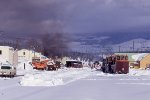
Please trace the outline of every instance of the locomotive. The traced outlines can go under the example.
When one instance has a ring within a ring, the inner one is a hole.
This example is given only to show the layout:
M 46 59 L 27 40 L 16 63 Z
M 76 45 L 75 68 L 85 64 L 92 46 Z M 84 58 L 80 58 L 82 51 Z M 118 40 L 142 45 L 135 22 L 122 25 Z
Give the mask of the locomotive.
M 125 74 L 129 73 L 129 65 L 128 56 L 126 55 L 113 55 L 109 56 L 104 59 L 103 60 L 102 66 L 101 69 L 104 73 L 112 73 L 121 74 Z

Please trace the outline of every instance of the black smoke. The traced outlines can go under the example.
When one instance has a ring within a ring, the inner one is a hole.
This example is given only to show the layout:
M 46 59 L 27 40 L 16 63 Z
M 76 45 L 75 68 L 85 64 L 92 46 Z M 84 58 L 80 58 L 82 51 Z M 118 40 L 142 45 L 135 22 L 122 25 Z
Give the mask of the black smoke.
M 0 14 L 1 12 L 0 21 L 0 29 L 1 37 L 0 45 L 7 45 L 12 46 L 17 49 L 28 48 L 26 49 L 31 49 L 36 51 L 41 52 L 45 55 L 48 56 L 62 55 L 67 49 L 68 48 L 66 40 L 68 40 L 68 39 L 65 35 L 63 29 L 64 28 L 63 15 L 64 6 L 60 1 L 56 0 L 6 0 L 0 0 Z

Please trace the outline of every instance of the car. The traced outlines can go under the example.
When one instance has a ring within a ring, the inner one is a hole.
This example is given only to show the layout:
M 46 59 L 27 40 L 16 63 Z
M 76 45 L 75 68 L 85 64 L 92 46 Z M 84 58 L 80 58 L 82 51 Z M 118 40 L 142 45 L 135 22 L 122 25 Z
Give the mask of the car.
M 3 76 L 8 77 L 14 77 L 16 74 L 16 68 L 14 67 L 10 64 L 2 64 L 0 67 L 0 76 L 5 77 Z

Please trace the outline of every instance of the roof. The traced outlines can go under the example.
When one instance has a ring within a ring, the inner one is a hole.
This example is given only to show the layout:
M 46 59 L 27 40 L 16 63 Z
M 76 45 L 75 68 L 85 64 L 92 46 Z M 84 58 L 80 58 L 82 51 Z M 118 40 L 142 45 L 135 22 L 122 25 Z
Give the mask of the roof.
M 22 50 L 18 50 L 18 52 L 26 51 L 30 52 L 34 52 L 40 54 L 42 54 L 33 50 L 25 49 L 20 49 Z
M 148 53 L 139 53 L 141 54 L 132 55 L 132 58 L 136 61 L 140 61 L 145 57 L 150 54 Z
M 31 51 L 33 50 L 24 49 L 22 49 L 20 50 L 17 51 Z
M 14 47 L 6 46 L 0 46 L 0 48 L 12 48 Z

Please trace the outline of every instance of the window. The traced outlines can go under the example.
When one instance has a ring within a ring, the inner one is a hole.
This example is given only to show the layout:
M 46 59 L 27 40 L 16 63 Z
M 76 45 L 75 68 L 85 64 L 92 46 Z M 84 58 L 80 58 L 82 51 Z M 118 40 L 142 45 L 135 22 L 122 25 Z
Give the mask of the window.
M 2 50 L 0 50 L 0 56 L 2 54 Z
M 120 60 L 120 56 L 117 56 L 117 60 Z
M 25 55 L 25 52 L 23 52 L 23 55 Z
M 1 69 L 11 69 L 11 67 L 9 66 L 1 66 Z

